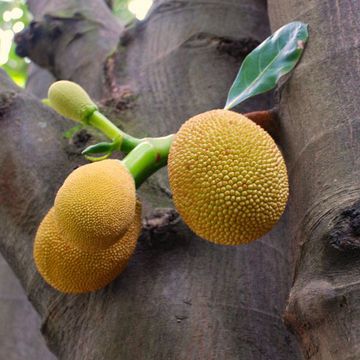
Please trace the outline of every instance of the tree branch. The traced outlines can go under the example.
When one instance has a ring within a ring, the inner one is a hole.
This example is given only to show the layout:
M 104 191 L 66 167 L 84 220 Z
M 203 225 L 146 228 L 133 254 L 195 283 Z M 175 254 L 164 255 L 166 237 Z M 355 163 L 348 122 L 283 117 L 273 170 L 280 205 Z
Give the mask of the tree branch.
M 17 52 L 20 56 L 27 56 L 40 66 L 47 69 L 58 79 L 67 79 L 72 80 L 84 86 L 93 97 L 99 99 L 103 94 L 103 85 L 104 77 L 102 65 L 108 56 L 116 50 L 120 34 L 124 28 L 114 16 L 104 0 L 78 1 L 71 1 L 53 0 L 49 1 L 37 0 L 28 0 L 29 9 L 35 17 L 30 26 L 16 36 Z

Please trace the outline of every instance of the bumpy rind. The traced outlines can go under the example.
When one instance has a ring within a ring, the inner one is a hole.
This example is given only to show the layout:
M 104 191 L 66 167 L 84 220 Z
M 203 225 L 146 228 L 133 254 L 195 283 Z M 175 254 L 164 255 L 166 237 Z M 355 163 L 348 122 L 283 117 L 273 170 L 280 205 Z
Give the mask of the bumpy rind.
M 113 244 L 126 232 L 134 217 L 136 201 L 136 192 L 134 179 L 127 169 L 119 160 L 113 159 L 106 160 L 85 165 L 78 168 L 69 175 L 56 195 L 54 207 L 56 220 L 63 237 L 75 246 L 84 249 L 105 249 Z
M 248 243 L 260 237 L 269 231 L 279 219 L 285 208 L 288 196 L 288 180 L 285 162 L 280 151 L 271 137 L 261 128 L 243 115 L 228 110 L 213 110 L 193 117 L 183 124 L 176 136 L 170 150 L 168 163 L 169 179 L 175 205 L 183 219 L 196 234 L 214 243 L 228 245 L 236 245 Z
M 51 107 L 64 117 L 80 122 L 86 122 L 88 116 L 90 116 L 94 111 L 98 109 L 96 105 L 82 87 L 71 81 L 62 80 L 54 83 L 49 87 L 48 93 L 48 97 Z
M 48 213 L 40 225 L 36 235 L 34 246 L 34 257 L 36 266 L 39 272 L 47 283 L 59 291 L 66 293 L 80 293 L 94 291 L 104 287 L 116 278 L 125 268 L 130 258 L 134 251 L 141 229 L 141 206 L 139 201 L 136 208 L 136 214 L 131 225 L 125 234 L 113 245 L 107 249 L 94 251 L 82 250 L 72 245 L 62 237 L 57 225 L 53 207 Z

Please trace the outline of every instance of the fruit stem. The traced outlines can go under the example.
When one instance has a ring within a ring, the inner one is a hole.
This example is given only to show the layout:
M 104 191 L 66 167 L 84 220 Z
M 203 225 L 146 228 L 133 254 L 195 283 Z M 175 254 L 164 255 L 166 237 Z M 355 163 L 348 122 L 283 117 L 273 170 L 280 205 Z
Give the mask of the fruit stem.
M 273 139 L 276 134 L 277 130 L 276 116 L 275 111 L 276 110 L 272 109 L 271 110 L 257 111 L 244 114 L 244 116 L 245 116 L 254 122 L 261 127 L 273 137 Z
M 87 120 L 87 124 L 92 126 L 100 131 L 109 138 L 113 141 L 117 141 L 119 145 L 118 150 L 122 151 L 127 154 L 139 144 L 140 144 L 141 140 L 131 136 L 127 134 L 121 130 L 116 126 L 108 119 L 103 114 L 96 110 L 91 115 Z
M 100 131 L 115 143 L 117 148 L 111 149 L 111 152 L 117 150 L 124 152 L 127 156 L 122 160 L 123 164 L 127 167 L 134 178 L 137 188 L 151 175 L 159 169 L 167 164 L 167 161 L 170 148 L 174 135 L 170 135 L 163 137 L 158 137 L 154 138 L 148 137 L 140 139 L 131 136 L 121 130 L 116 126 L 100 112 L 96 110 L 90 116 L 87 120 L 87 124 L 92 126 Z
M 143 138 L 138 145 L 131 151 L 128 154 L 121 162 L 128 168 L 134 179 L 137 188 L 150 176 L 159 169 L 167 164 L 167 161 L 170 148 L 174 135 L 168 135 L 170 136 L 155 138 Z

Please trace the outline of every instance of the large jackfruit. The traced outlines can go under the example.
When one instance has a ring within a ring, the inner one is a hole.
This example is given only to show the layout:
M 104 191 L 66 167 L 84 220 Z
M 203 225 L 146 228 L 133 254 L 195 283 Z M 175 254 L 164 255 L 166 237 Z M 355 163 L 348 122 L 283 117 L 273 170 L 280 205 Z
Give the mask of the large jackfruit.
M 183 124 L 176 136 L 170 150 L 168 163 L 169 179 L 175 205 L 183 219 L 196 234 L 214 243 L 229 245 L 245 244 L 262 236 L 272 228 L 283 212 L 288 198 L 288 180 L 285 162 L 280 151 L 271 137 L 261 128 L 243 115 L 228 110 L 212 110 L 193 117 Z

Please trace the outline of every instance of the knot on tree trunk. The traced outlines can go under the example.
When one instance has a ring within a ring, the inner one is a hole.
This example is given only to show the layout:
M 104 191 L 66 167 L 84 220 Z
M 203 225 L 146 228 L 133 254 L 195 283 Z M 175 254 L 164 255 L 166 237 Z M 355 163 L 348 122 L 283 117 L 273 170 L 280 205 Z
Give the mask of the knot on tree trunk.
M 314 280 L 300 288 L 296 287 L 291 291 L 285 313 L 284 318 L 286 323 L 295 331 L 299 330 L 299 326 L 306 328 L 312 328 L 320 324 L 324 319 L 333 305 L 337 300 L 337 296 L 334 288 L 331 283 L 325 280 Z
M 151 248 L 168 250 L 173 248 L 178 245 L 182 245 L 187 244 L 185 226 L 176 210 L 171 208 L 158 208 L 160 209 L 155 209 L 153 213 L 143 219 L 143 230 L 139 241 L 143 249 Z
M 107 96 L 101 100 L 101 104 L 111 109 L 119 112 L 124 111 L 131 109 L 135 107 L 137 95 L 133 88 L 133 86 L 129 84 L 119 84 L 118 79 L 119 64 L 123 63 L 122 62 L 122 52 L 116 52 L 109 56 L 106 60 L 104 67 L 105 82 L 107 87 L 109 90 Z M 121 79 L 123 81 L 125 80 Z
M 328 237 L 330 245 L 336 249 L 343 252 L 360 252 L 360 201 L 359 201 L 342 211 L 335 219 L 333 224 L 332 229 L 329 233 Z
M 216 46 L 217 51 L 221 53 L 226 54 L 240 61 L 248 54 L 259 45 L 259 41 L 255 39 L 251 38 L 243 38 L 237 39 L 228 37 L 218 36 L 214 34 L 210 33 L 203 32 L 199 32 L 190 36 L 181 46 L 187 48 L 201 48 L 213 46 Z
M 21 57 L 29 57 L 37 64 L 42 67 L 49 68 L 53 68 L 55 63 L 54 54 L 54 44 L 63 31 L 63 25 L 61 21 L 55 19 L 50 16 L 46 16 L 43 21 L 32 21 L 28 27 L 16 35 L 14 40 L 16 44 L 15 53 Z
M 328 280 L 313 280 L 301 287 L 297 286 L 292 289 L 289 297 L 287 306 L 284 315 L 284 322 L 290 329 L 294 333 L 301 339 L 305 350 L 305 356 L 308 359 L 318 352 L 319 346 L 317 338 L 314 336 L 312 331 L 319 327 L 335 309 L 344 301 L 344 297 L 338 295 L 334 286 Z
M 226 38 L 222 37 L 224 38 L 219 38 L 219 42 L 217 48 L 219 52 L 225 53 L 235 58 L 236 59 L 241 60 L 248 54 L 257 47 L 260 43 L 259 41 L 253 38 L 246 38 L 236 39 Z

